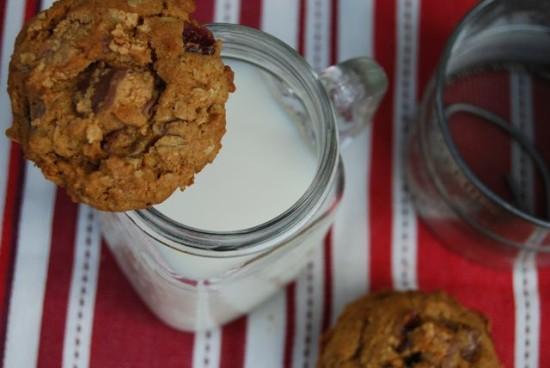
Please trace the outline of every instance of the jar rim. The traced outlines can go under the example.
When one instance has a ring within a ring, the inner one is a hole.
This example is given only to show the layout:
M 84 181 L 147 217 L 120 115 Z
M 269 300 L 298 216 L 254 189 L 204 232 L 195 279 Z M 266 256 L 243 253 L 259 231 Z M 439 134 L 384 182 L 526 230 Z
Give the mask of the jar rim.
M 299 234 L 313 220 L 328 196 L 339 171 L 339 143 L 335 114 L 332 103 L 317 74 L 313 69 L 294 49 L 275 37 L 261 31 L 241 25 L 218 23 L 207 25 L 215 36 L 223 42 L 222 57 L 234 58 L 250 63 L 254 53 L 275 60 L 283 71 L 293 75 L 315 106 L 315 111 L 308 111 L 312 119 L 317 119 L 322 125 L 323 138 L 319 146 L 318 164 L 314 178 L 305 193 L 287 211 L 264 223 L 245 229 L 233 231 L 210 231 L 186 226 L 171 219 L 153 207 L 145 209 L 126 212 L 126 216 L 144 232 L 162 244 L 176 250 L 186 251 L 190 248 L 201 251 L 233 251 L 254 248 L 259 245 L 264 249 L 288 240 Z
M 478 19 L 480 15 L 484 14 L 490 11 L 493 6 L 503 4 L 495 0 L 483 0 L 468 13 L 462 20 L 456 28 L 447 42 L 438 67 L 436 72 L 435 83 L 435 110 L 439 127 L 446 145 L 461 172 L 472 185 L 491 201 L 513 215 L 538 227 L 546 230 L 550 230 L 550 222 L 532 215 L 526 212 L 522 211 L 508 203 L 485 185 L 474 173 L 467 164 L 460 153 L 450 132 L 445 110 L 445 104 L 443 98 L 443 90 L 445 83 L 447 71 L 453 51 L 453 49 L 463 34 L 466 28 Z M 538 251 L 538 247 L 529 246 Z

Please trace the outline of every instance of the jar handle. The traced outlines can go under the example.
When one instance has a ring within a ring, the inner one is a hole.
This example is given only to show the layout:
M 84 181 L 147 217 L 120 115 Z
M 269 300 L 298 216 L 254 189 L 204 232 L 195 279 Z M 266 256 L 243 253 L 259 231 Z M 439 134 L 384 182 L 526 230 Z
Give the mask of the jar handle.
M 364 57 L 351 59 L 325 69 L 319 76 L 333 103 L 337 118 L 341 141 L 343 145 L 347 144 L 370 123 L 388 89 L 388 78 L 383 68 L 372 59 Z

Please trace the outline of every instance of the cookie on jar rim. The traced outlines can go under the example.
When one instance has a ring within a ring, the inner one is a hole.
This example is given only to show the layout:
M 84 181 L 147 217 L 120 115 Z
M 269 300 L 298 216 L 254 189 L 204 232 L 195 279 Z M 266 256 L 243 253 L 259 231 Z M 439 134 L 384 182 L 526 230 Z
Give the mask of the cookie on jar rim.
M 426 293 L 411 291 L 409 292 L 384 292 L 366 296 L 348 305 L 335 326 L 324 335 L 322 339 L 318 368 L 342 368 L 346 367 L 367 368 L 424 368 L 433 367 L 456 368 L 498 368 L 502 367 L 497 356 L 490 336 L 488 320 L 479 313 L 468 309 L 443 293 Z
M 232 70 L 224 64 L 220 56 L 222 44 L 205 28 L 191 18 L 196 4 L 191 0 L 60 0 L 30 21 L 19 34 L 10 66 L 9 85 L 14 121 L 7 134 L 22 146 L 25 157 L 35 163 L 48 179 L 65 188 L 73 200 L 107 211 L 121 211 L 145 208 L 163 201 L 178 189 L 183 189 L 193 183 L 194 176 L 217 156 L 225 130 L 225 104 L 234 88 Z

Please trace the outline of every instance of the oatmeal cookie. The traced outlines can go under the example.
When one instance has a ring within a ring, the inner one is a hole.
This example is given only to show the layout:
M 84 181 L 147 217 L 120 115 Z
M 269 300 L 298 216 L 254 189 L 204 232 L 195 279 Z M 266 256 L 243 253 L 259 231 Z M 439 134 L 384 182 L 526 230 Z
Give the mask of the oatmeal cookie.
M 9 86 L 14 122 L 6 134 L 21 145 L 26 157 L 34 162 L 48 179 L 65 188 L 73 199 L 106 211 L 121 211 L 144 208 L 162 202 L 176 190 L 192 184 L 195 175 L 214 159 L 221 147 L 221 140 L 225 132 L 225 104 L 234 87 L 232 70 L 223 64 L 220 54 L 222 45 L 210 32 L 190 17 L 195 8 L 194 0 L 59 0 L 50 9 L 39 14 L 27 24 L 18 36 L 10 67 Z
M 323 337 L 320 358 L 318 364 L 318 368 L 335 368 L 339 367 L 360 368 L 431 368 L 435 367 L 450 368 L 496 368 L 501 366 L 495 353 L 488 329 L 488 322 L 482 315 L 467 309 L 442 293 L 426 294 L 419 292 L 387 292 L 367 296 L 348 306 L 334 328 Z

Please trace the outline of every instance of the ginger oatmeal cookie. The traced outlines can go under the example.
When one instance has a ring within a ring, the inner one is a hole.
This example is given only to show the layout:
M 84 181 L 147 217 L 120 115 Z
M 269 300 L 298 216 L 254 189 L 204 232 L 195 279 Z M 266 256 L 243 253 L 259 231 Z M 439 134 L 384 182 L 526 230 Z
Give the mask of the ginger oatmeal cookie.
M 318 363 L 318 368 L 470 368 L 494 368 L 501 367 L 495 352 L 489 333 L 488 322 L 482 315 L 467 309 L 443 293 L 426 294 L 419 292 L 387 292 L 367 296 L 349 305 L 333 328 L 322 339 L 321 354 Z
M 162 202 L 178 188 L 182 189 L 193 183 L 194 176 L 217 156 L 225 130 L 225 103 L 234 88 L 232 70 L 224 65 L 220 56 L 221 45 L 208 30 L 189 17 L 196 7 L 193 0 L 59 0 L 50 9 L 39 14 L 27 24 L 18 36 L 10 67 L 9 85 L 14 121 L 6 135 L 22 145 L 26 158 L 35 162 L 47 178 L 66 189 L 74 201 L 86 203 L 101 210 L 120 211 L 144 208 Z

